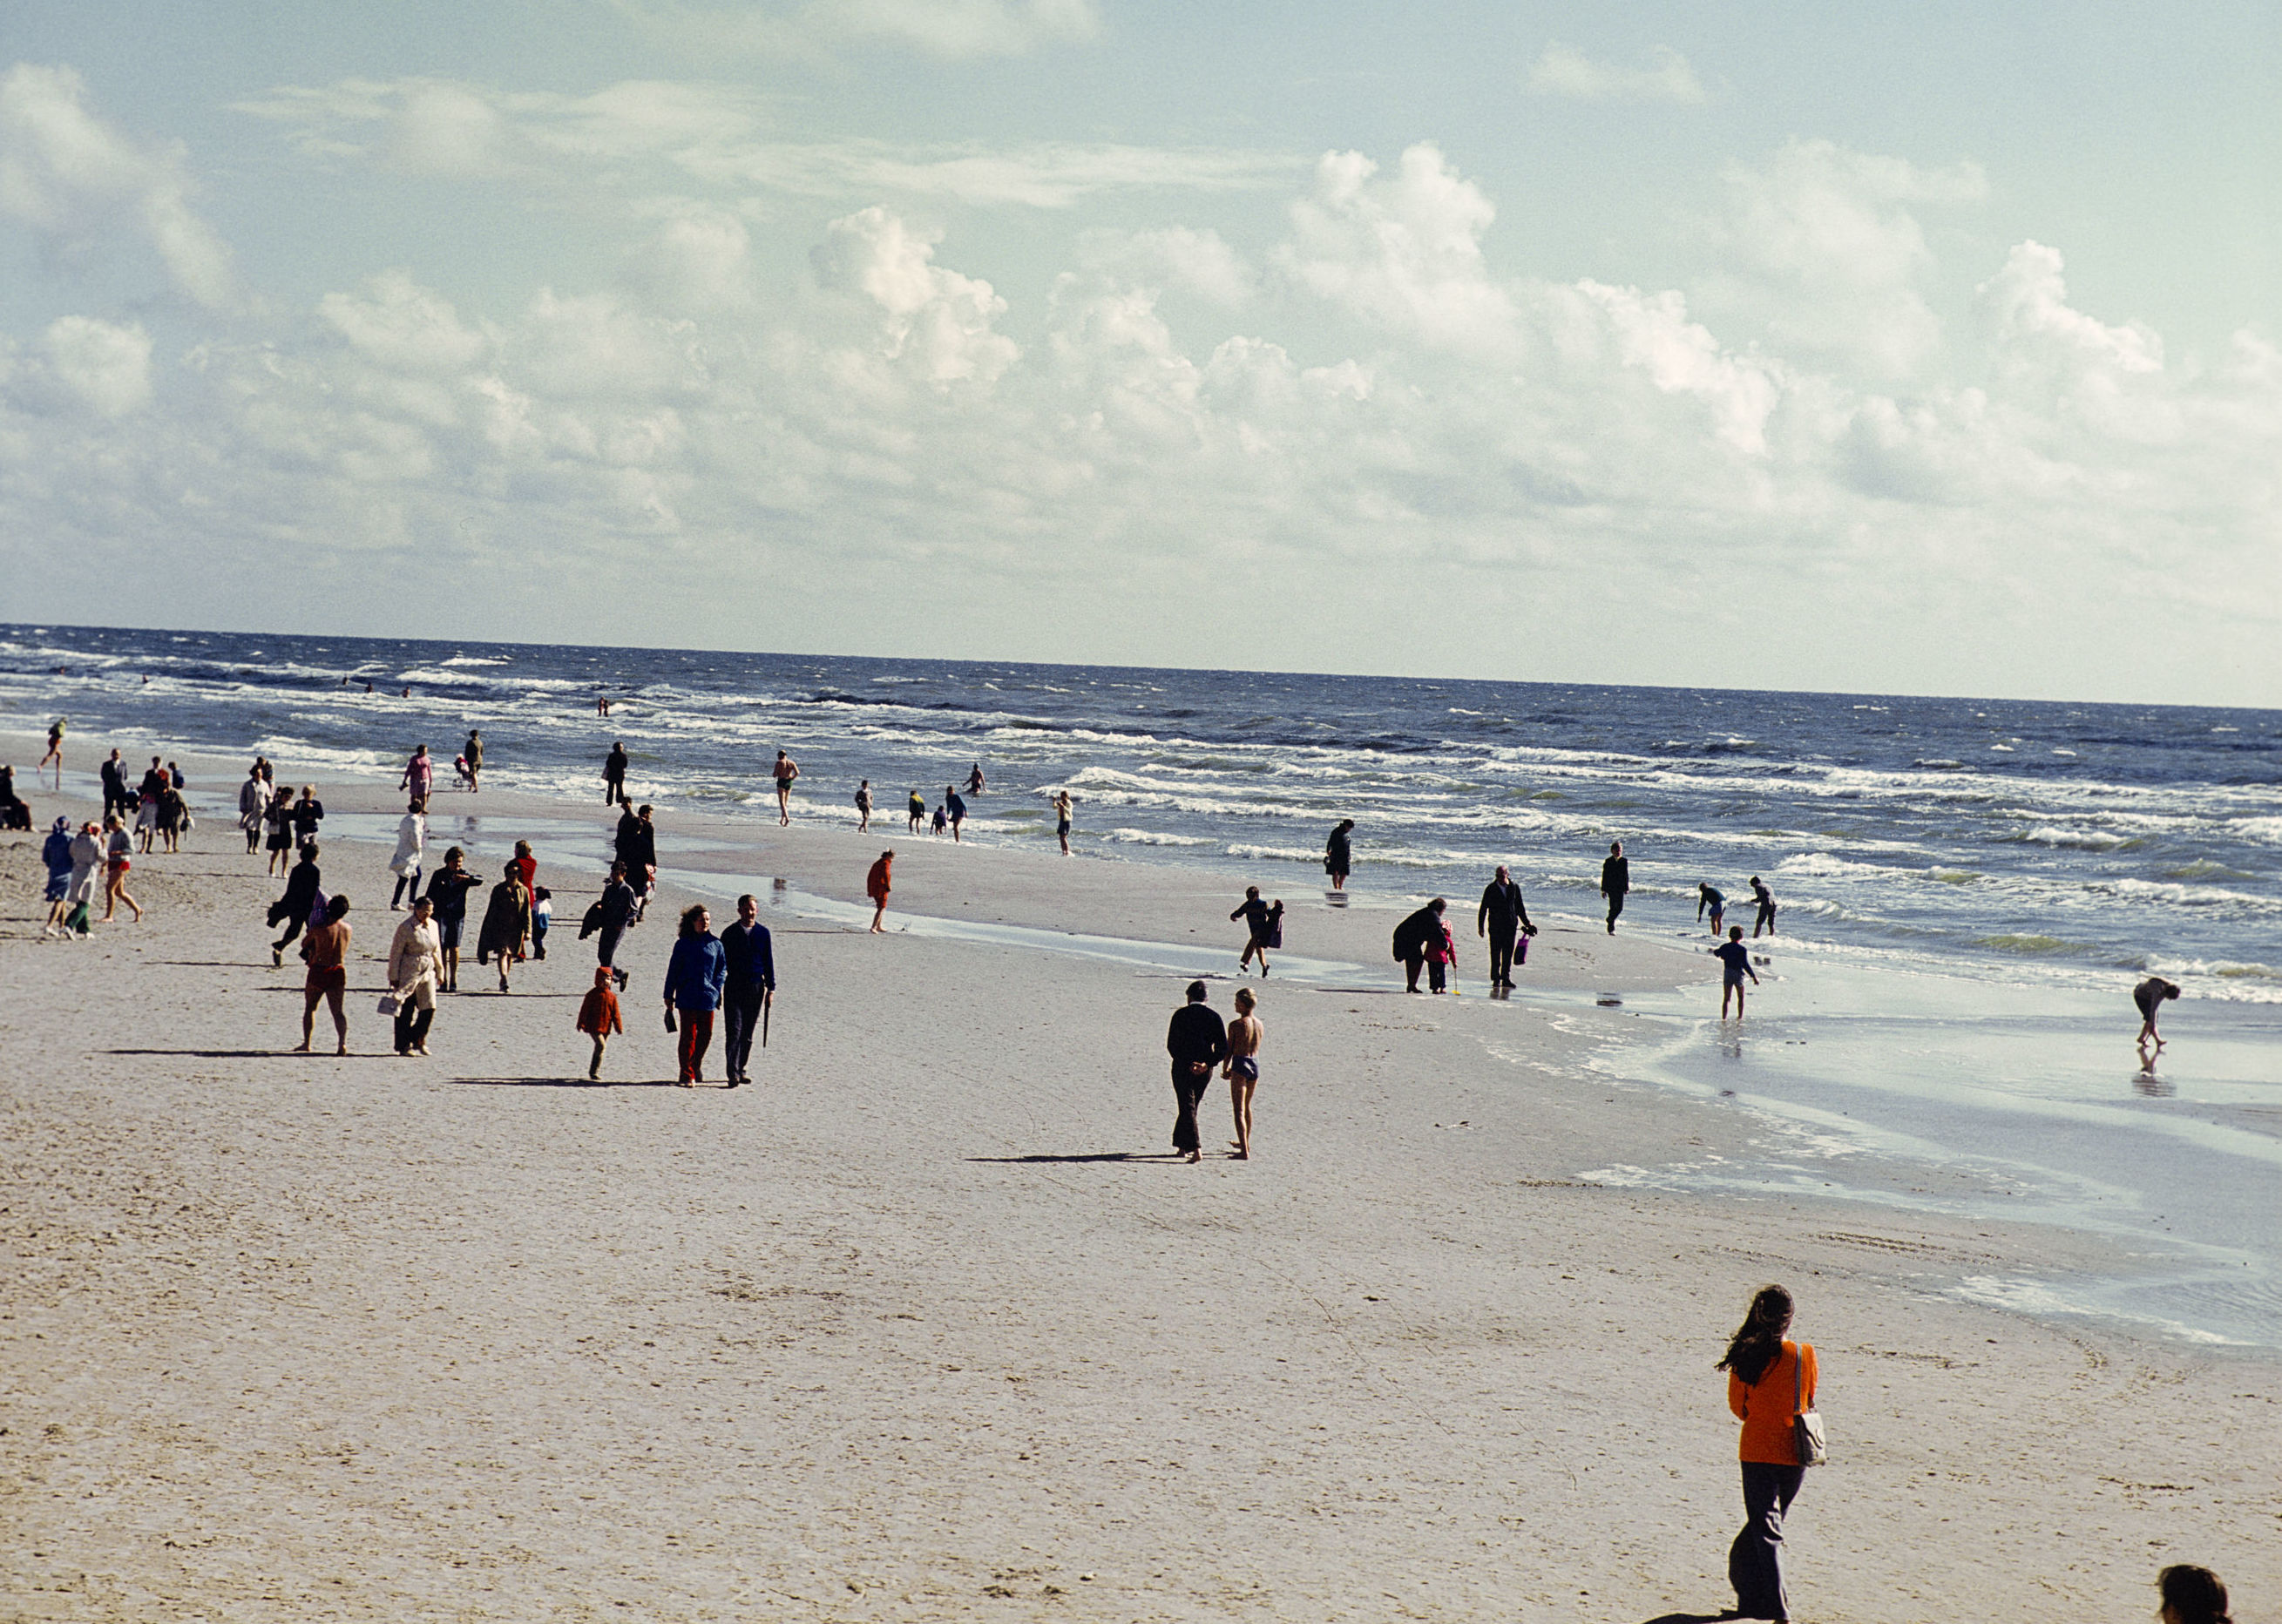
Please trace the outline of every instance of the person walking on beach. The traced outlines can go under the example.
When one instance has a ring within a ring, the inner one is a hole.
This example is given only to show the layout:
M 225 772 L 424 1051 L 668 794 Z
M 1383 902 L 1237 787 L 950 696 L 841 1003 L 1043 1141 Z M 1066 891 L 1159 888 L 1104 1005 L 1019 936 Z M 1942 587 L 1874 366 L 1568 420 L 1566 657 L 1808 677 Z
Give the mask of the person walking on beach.
M 239 787 L 237 801 L 239 826 L 244 834 L 246 852 L 252 855 L 260 847 L 265 813 L 269 799 L 258 762 L 250 767 L 247 780 Z
M 153 851 L 159 831 L 162 795 L 172 784 L 159 758 L 154 756 L 137 786 L 136 842 L 138 851 L 147 854 Z
M 408 802 L 407 812 L 400 820 L 395 851 L 387 867 L 397 876 L 390 906 L 391 912 L 400 912 L 408 889 L 417 897 L 423 856 L 426 830 L 425 801 L 416 796 Z
M 947 786 L 944 808 L 948 817 L 950 829 L 955 843 L 959 843 L 961 827 L 966 814 L 966 807 L 954 786 Z
M 417 746 L 408 760 L 399 787 L 413 797 L 424 802 L 431 798 L 434 776 L 434 764 L 427 745 L 423 743 Z
M 625 785 L 629 759 L 622 741 L 614 741 L 602 770 L 606 790 L 605 805 L 617 805 L 625 804 L 627 800 Z
M 722 998 L 726 1066 L 729 1087 L 749 1082 L 749 1058 L 756 1030 L 772 999 L 776 985 L 771 932 L 757 922 L 757 902 L 751 894 L 739 897 L 737 920 L 719 935 L 724 958 Z
M 1331 832 L 1326 843 L 1324 866 L 1334 891 L 1342 891 L 1351 869 L 1352 851 L 1350 835 L 1354 827 L 1354 820 L 1341 820 Z
M 584 997 L 575 1022 L 576 1030 L 592 1037 L 594 1045 L 587 1075 L 590 1080 L 598 1080 L 609 1035 L 623 1032 L 622 1013 L 613 984 L 612 971 L 607 967 L 597 967 L 594 985 Z
M 1738 1449 L 1747 1520 L 1730 1547 L 1729 1576 L 1736 1596 L 1735 1615 L 1753 1620 L 1787 1620 L 1790 1612 L 1781 1559 L 1784 1519 L 1803 1483 L 1805 1468 L 1799 1457 L 1795 1417 L 1816 1405 L 1818 1365 L 1812 1346 L 1783 1340 L 1793 1317 L 1793 1299 L 1783 1286 L 1770 1284 L 1755 1294 L 1746 1317 L 1716 1368 L 1728 1371 L 1727 1406 L 1743 1425 Z
M 267 830 L 266 847 L 268 855 L 265 873 L 283 874 L 291 866 L 294 850 L 293 803 L 291 789 L 276 789 L 264 814 L 264 823 Z
M 1758 979 L 1750 964 L 1750 950 L 1742 944 L 1742 926 L 1729 926 L 1729 940 L 1710 951 L 1723 965 L 1723 983 L 1721 1021 L 1726 1022 L 1729 998 L 1733 997 L 1737 1021 L 1743 1019 L 1745 996 L 1743 983 L 1745 975 L 1749 975 L 1753 985 L 1758 985 Z
M 73 840 L 69 818 L 58 816 L 43 843 L 42 859 L 46 870 L 44 898 L 48 905 L 48 914 L 42 931 L 43 936 L 66 934 L 62 922 L 69 905 L 68 898 L 73 874 Z
M 66 732 L 67 719 L 59 716 L 51 725 L 47 734 L 47 750 L 35 767 L 35 781 L 50 763 L 54 764 L 56 787 L 59 793 L 63 764 L 61 746 Z
M 86 937 L 91 926 L 91 903 L 105 865 L 105 845 L 103 828 L 94 821 L 84 822 L 71 843 L 72 878 L 67 895 L 70 905 L 64 918 L 67 934 Z
M 2208 1568 L 2188 1565 L 2172 1565 L 2162 1569 L 2157 1578 L 2160 1601 L 2158 1624 L 2232 1624 L 2228 1591 L 2216 1574 Z
M 1057 816 L 1057 835 L 1061 855 L 1070 855 L 1069 838 L 1072 823 L 1072 797 L 1066 788 L 1057 791 L 1052 803 Z
M 1607 932 L 1613 936 L 1617 921 L 1623 910 L 1629 888 L 1629 866 L 1621 842 L 1611 842 L 1610 857 L 1603 863 L 1600 890 L 1607 901 Z
M 779 804 L 780 826 L 789 826 L 789 797 L 793 785 L 800 774 L 799 765 L 780 748 L 777 754 L 773 770 L 775 790 Z
M 479 791 L 479 776 L 483 763 L 484 749 L 479 732 L 471 728 L 462 749 L 461 758 L 464 765 L 467 787 L 471 793 Z
M 512 859 L 503 866 L 501 880 L 493 885 L 479 934 L 477 956 L 479 966 L 491 958 L 496 960 L 500 993 L 510 992 L 509 968 L 513 961 L 524 957 L 532 919 L 531 892 L 524 883 L 520 864 Z
M 869 821 L 873 808 L 873 800 L 868 779 L 863 779 L 854 796 L 854 803 L 859 813 L 859 832 L 868 832 Z
M 422 896 L 415 898 L 408 917 L 399 924 L 393 935 L 389 953 L 388 979 L 397 1003 L 394 1017 L 393 1045 L 397 1055 L 427 1054 L 426 1037 L 434 1016 L 435 998 L 444 975 L 444 960 L 431 897 Z
M 443 867 L 430 875 L 424 895 L 430 902 L 438 935 L 443 970 L 442 991 L 456 993 L 460 952 L 463 935 L 468 892 L 483 882 L 463 866 L 463 849 L 452 845 L 446 852 Z
M 910 793 L 907 809 L 909 833 L 915 835 L 920 832 L 920 827 L 927 815 L 928 811 L 924 798 L 914 788 Z
M 2157 1030 L 2157 1016 L 2162 1001 L 2179 998 L 2184 990 L 2177 983 L 2158 976 L 2149 976 L 2136 986 L 2132 995 L 2135 1005 L 2143 1017 L 2138 1037 L 2138 1046 L 2145 1053 L 2152 1043 L 2154 1051 L 2159 1053 L 2165 1045 Z
M 1427 959 L 1430 944 L 1439 943 L 1442 933 L 1442 916 L 1448 905 L 1444 898 L 1437 897 L 1398 924 L 1392 939 L 1393 957 L 1405 965 L 1407 993 L 1418 993 L 1418 975 Z
M 291 807 L 291 819 L 296 843 L 314 839 L 326 813 L 322 803 L 314 796 L 314 786 L 304 785 L 300 792 L 300 798 Z
M 345 918 L 350 909 L 349 898 L 343 895 L 329 898 L 322 921 L 309 928 L 300 953 L 307 967 L 305 978 L 305 1006 L 301 1025 L 301 1041 L 293 1053 L 310 1053 L 315 1014 L 321 1003 L 329 1003 L 337 1032 L 338 1055 L 347 1055 L 347 1021 L 344 1006 L 346 985 L 345 957 L 352 934 Z
M 1770 890 L 1758 875 L 1752 875 L 1750 882 L 1757 910 L 1751 935 L 1754 939 L 1758 938 L 1763 927 L 1769 936 L 1775 934 L 1776 906 Z
M 321 896 L 321 872 L 318 866 L 319 847 L 313 841 L 300 846 L 299 859 L 288 876 L 285 892 L 268 910 L 268 923 L 274 927 L 283 921 L 284 931 L 272 945 L 273 967 L 282 967 L 283 948 L 291 944 L 312 921 Z
M 638 810 L 623 814 L 617 830 L 615 846 L 617 857 L 625 866 L 625 878 L 634 892 L 637 905 L 635 916 L 638 920 L 655 885 L 656 859 L 656 839 L 651 804 L 644 804 Z
M 1703 921 L 1708 909 L 1711 929 L 1710 933 L 1716 937 L 1720 935 L 1724 928 L 1724 894 L 1706 882 L 1699 882 L 1698 915 L 1699 921 Z
M 158 834 L 164 851 L 170 854 L 179 853 L 181 837 L 190 819 L 182 789 L 170 778 L 159 791 L 158 801 Z
M 679 1084 L 687 1088 L 701 1084 L 702 1062 L 710 1041 L 726 976 L 726 956 L 720 942 L 710 932 L 710 912 L 701 903 L 685 910 L 664 985 L 666 1030 L 675 1031 L 677 1013 L 680 1020 L 678 1049 Z
M 1510 989 L 1515 985 L 1511 976 L 1517 940 L 1524 931 L 1534 935 L 1535 928 L 1529 918 L 1521 890 L 1510 878 L 1507 866 L 1499 865 L 1478 906 L 1478 937 L 1486 936 L 1489 941 L 1490 983 L 1493 991 L 1501 987 Z M 1521 951 L 1525 962 L 1526 947 Z
M 1256 999 L 1252 988 L 1239 987 L 1234 996 L 1236 1017 L 1228 1023 L 1225 1033 L 1228 1055 L 1222 1075 L 1229 1082 L 1236 1136 L 1231 1159 L 1248 1160 L 1250 1155 L 1253 1095 L 1259 1078 L 1258 1054 L 1264 1029 L 1254 1014 Z
M 118 903 L 124 902 L 132 911 L 135 922 L 141 923 L 144 912 L 126 889 L 135 843 L 120 817 L 115 814 L 106 819 L 105 863 L 103 886 L 106 903 L 104 922 L 112 921 Z
M 613 861 L 604 890 L 595 906 L 598 967 L 614 971 L 617 984 L 624 989 L 628 979 L 625 972 L 615 970 L 615 955 L 622 937 L 639 915 L 639 897 L 627 880 L 625 862 Z
M 868 872 L 865 885 L 866 896 L 875 903 L 875 915 L 869 928 L 870 934 L 884 934 L 883 919 L 891 888 L 891 870 L 895 851 L 890 849 L 882 851 Z
M 1244 902 L 1228 916 L 1232 922 L 1242 919 L 1247 925 L 1247 940 L 1239 959 L 1240 974 L 1257 957 L 1261 974 L 1265 976 L 1270 968 L 1266 955 L 1270 945 L 1280 945 L 1280 926 L 1282 909 L 1280 900 L 1272 906 L 1261 897 L 1257 886 L 1247 886 Z
M 124 778 L 125 768 L 119 750 L 114 748 L 98 767 L 103 802 L 102 812 L 106 818 L 115 812 L 125 812 L 127 805 L 127 789 Z
M 1212 1077 L 1213 1068 L 1229 1056 L 1226 1030 L 1220 1017 L 1206 1004 L 1207 987 L 1201 980 L 1188 985 L 1185 1005 L 1174 1013 L 1168 1030 L 1167 1048 L 1171 1059 L 1171 1077 L 1176 1101 L 1176 1117 L 1172 1138 L 1174 1151 L 1192 1164 L 1201 1160 L 1197 1109 Z

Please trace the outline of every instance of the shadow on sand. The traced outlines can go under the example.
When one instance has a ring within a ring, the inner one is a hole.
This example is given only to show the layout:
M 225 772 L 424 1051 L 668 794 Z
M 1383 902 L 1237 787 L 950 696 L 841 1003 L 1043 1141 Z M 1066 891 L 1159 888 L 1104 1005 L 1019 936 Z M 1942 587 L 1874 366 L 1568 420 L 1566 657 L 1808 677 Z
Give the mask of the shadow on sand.
M 462 1076 L 446 1079 L 453 1084 L 462 1085 L 580 1089 L 641 1088 L 678 1088 L 679 1084 L 671 1079 L 638 1078 L 615 1079 L 593 1079 L 574 1076 Z M 715 1087 L 719 1085 L 708 1084 L 700 1086 Z
M 990 1157 L 975 1156 L 964 1159 L 971 1163 L 1023 1164 L 1146 1162 L 1171 1163 L 1185 1160 L 1175 1153 L 1161 1154 L 1113 1152 L 1062 1154 L 1041 1154 Z

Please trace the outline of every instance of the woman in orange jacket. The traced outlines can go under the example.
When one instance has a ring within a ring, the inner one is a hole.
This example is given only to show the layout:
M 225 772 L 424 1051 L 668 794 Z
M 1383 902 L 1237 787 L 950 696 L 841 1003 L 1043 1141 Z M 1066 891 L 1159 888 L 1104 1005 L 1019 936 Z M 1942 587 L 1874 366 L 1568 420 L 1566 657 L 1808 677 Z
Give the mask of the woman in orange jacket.
M 882 852 L 869 870 L 865 884 L 866 894 L 875 904 L 875 916 L 870 927 L 870 933 L 884 933 L 883 918 L 890 890 L 891 866 L 895 853 L 891 849 Z
M 1813 1348 L 1784 1340 L 1793 1317 L 1793 1299 L 1781 1285 L 1768 1285 L 1755 1294 L 1747 1316 L 1717 1368 L 1728 1371 L 1728 1407 L 1743 1423 L 1739 1450 L 1747 1522 L 1730 1547 L 1729 1571 L 1736 1598 L 1737 1617 L 1783 1620 L 1789 1616 L 1781 1560 L 1783 1519 L 1803 1481 L 1794 1417 L 1815 1405 L 1817 1364 Z

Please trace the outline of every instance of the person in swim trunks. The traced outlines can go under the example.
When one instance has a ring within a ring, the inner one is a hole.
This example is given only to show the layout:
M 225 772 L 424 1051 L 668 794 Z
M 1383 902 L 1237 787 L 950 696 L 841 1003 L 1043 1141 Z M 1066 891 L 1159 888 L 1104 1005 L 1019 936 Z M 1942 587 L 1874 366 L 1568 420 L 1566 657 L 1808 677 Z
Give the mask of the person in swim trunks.
M 2162 1001 L 2181 998 L 2183 989 L 2178 984 L 2160 977 L 2151 976 L 2137 985 L 2133 992 L 2133 1000 L 2144 1020 L 2137 1041 L 2144 1054 L 2152 1040 L 2154 1051 L 2160 1052 L 2165 1045 L 2156 1030 L 2157 1014 Z
M 1711 934 L 1717 937 L 1724 928 L 1724 894 L 1706 882 L 1699 882 L 1699 921 L 1709 912 Z
M 307 966 L 305 980 L 305 1006 L 302 1021 L 302 1041 L 293 1052 L 310 1053 L 315 1014 L 321 1003 L 329 1004 L 338 1038 L 337 1053 L 345 1055 L 347 1023 L 344 1006 L 346 983 L 345 958 L 352 933 L 345 920 L 351 905 L 346 896 L 334 896 L 328 901 L 322 922 L 308 929 L 301 953 Z
M 1254 1013 L 1256 999 L 1251 988 L 1238 988 L 1234 1000 L 1237 1014 L 1226 1028 L 1229 1055 L 1222 1072 L 1230 1085 L 1236 1135 L 1231 1159 L 1249 1159 L 1252 1131 L 1252 1100 L 1259 1077 L 1257 1056 L 1264 1029 Z
M 1741 925 L 1729 927 L 1729 940 L 1711 951 L 1723 964 L 1722 1021 L 1726 1021 L 1729 998 L 1733 997 L 1737 1021 L 1743 1018 L 1744 994 L 1743 978 L 1748 974 L 1753 985 L 1758 984 L 1758 979 L 1750 964 L 1750 950 L 1743 945 Z

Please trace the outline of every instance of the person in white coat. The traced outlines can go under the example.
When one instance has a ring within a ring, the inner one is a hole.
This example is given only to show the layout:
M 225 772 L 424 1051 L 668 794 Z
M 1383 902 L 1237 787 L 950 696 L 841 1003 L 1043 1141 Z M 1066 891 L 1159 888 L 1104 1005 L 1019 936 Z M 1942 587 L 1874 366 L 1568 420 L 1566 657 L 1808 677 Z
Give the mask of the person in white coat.
M 241 785 L 238 796 L 239 825 L 245 835 L 247 852 L 253 853 L 259 847 L 269 797 L 268 787 L 261 774 L 261 763 L 258 762 L 250 769 L 248 780 Z
M 399 823 L 396 851 L 388 866 L 397 878 L 390 911 L 400 911 L 408 888 L 417 896 L 426 835 L 425 797 L 415 796 L 409 801 L 407 812 Z
M 415 899 L 410 916 L 397 927 L 390 947 L 388 977 L 396 1003 L 393 1046 L 399 1055 L 427 1055 L 426 1037 L 434 1015 L 436 994 L 444 969 L 439 929 L 432 921 L 432 905 L 425 896 Z

